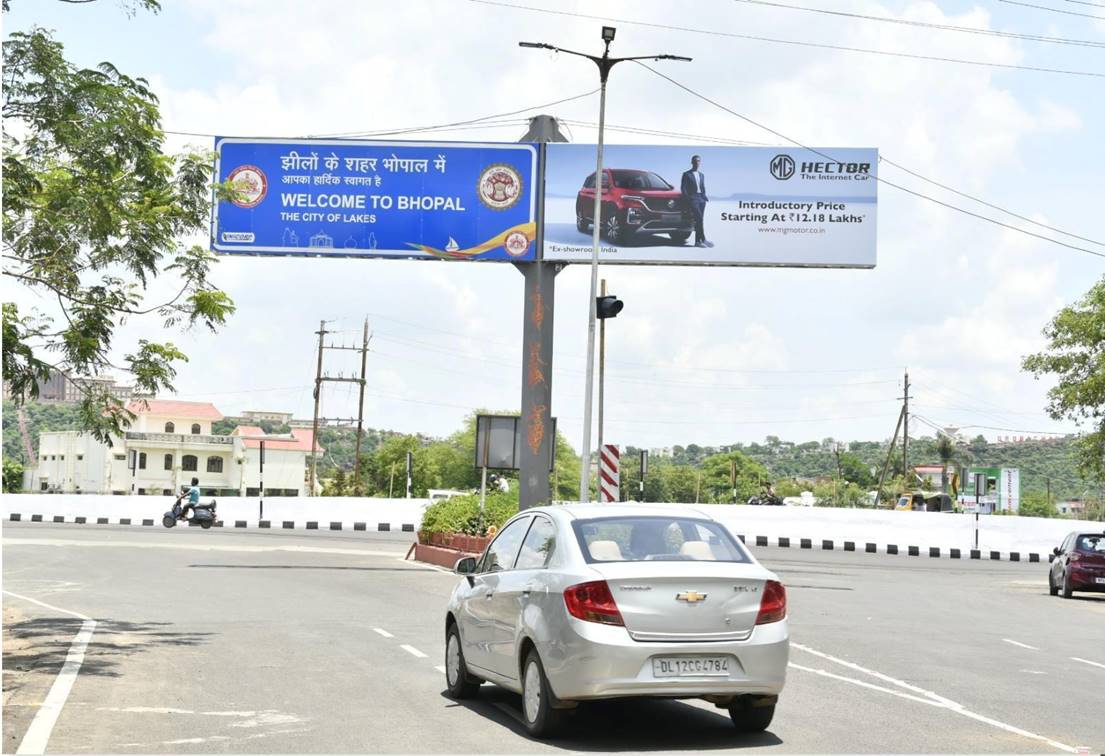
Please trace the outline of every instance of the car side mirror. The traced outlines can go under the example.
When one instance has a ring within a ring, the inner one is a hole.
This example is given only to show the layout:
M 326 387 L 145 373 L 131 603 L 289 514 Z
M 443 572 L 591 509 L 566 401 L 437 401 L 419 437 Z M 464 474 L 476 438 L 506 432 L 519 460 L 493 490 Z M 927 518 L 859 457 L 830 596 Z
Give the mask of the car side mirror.
M 454 567 L 455 574 L 467 577 L 470 586 L 474 583 L 472 575 L 476 573 L 478 561 L 476 557 L 469 556 L 458 559 Z
M 1060 547 L 1055 547 L 1053 550 L 1053 554 L 1058 557 L 1061 553 Z

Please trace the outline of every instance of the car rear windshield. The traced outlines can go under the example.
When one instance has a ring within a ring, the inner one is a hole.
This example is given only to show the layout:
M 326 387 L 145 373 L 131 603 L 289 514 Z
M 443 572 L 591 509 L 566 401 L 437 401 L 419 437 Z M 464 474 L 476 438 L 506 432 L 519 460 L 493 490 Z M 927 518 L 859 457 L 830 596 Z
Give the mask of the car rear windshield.
M 674 516 L 617 516 L 573 521 L 573 527 L 585 559 L 589 562 L 686 561 L 750 562 L 743 549 L 722 525 L 712 521 Z
M 645 171 L 627 170 L 612 170 L 616 187 L 625 189 L 646 190 L 670 190 L 674 188 L 657 174 Z
M 1105 534 L 1085 534 L 1078 537 L 1076 548 L 1079 552 L 1091 554 L 1105 554 Z

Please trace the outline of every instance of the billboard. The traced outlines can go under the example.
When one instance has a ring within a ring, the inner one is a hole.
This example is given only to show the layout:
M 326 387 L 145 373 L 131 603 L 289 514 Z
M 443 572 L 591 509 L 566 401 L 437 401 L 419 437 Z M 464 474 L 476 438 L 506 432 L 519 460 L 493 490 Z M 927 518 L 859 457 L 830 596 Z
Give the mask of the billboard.
M 291 255 L 510 261 L 535 260 L 537 173 L 537 148 L 527 144 L 505 144 L 215 138 L 216 177 L 234 190 L 232 198 L 214 203 L 211 246 L 218 254 Z
M 876 265 L 877 149 L 818 149 L 762 147 L 605 145 L 602 195 L 600 263 L 872 268 Z M 544 260 L 562 262 L 590 262 L 592 252 L 595 146 L 556 143 L 547 145 Z

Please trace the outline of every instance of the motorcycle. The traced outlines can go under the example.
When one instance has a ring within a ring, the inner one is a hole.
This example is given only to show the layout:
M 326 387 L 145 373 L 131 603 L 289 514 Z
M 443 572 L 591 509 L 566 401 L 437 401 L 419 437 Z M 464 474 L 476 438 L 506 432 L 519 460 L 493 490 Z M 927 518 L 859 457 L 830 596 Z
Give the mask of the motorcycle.
M 177 499 L 174 503 L 173 508 L 163 515 L 163 525 L 167 528 L 175 527 L 177 521 L 188 522 L 195 521 L 204 529 L 209 529 L 216 523 L 216 502 L 213 500 L 208 503 L 196 503 L 190 518 L 184 514 L 184 507 L 181 499 Z

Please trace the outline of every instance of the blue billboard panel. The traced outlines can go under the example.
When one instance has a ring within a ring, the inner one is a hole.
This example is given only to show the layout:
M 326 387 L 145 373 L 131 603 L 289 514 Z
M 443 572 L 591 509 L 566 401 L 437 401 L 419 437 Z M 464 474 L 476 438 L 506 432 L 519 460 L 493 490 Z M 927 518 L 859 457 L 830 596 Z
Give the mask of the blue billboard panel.
M 507 261 L 535 260 L 537 148 L 527 144 L 501 144 L 216 138 L 216 177 L 231 187 L 233 197 L 215 203 L 211 247 L 220 254 L 329 256 Z

